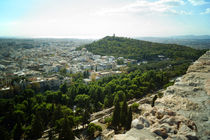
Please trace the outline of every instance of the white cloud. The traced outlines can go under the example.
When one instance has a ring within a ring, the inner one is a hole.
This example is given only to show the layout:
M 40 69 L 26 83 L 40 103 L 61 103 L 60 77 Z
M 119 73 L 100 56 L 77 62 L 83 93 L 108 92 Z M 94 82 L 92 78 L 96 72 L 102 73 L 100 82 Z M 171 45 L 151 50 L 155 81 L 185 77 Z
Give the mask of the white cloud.
M 210 2 L 206 2 L 205 0 L 188 0 L 191 4 L 195 6 L 208 4 Z
M 203 20 L 198 21 L 196 12 L 200 10 L 193 6 L 186 0 L 120 0 L 116 1 L 110 0 L 76 0 L 63 0 L 60 2 L 57 0 L 44 0 L 44 2 L 40 2 L 40 5 L 34 5 L 23 17 L 16 19 L 10 19 L 10 21 L 4 22 L 0 20 L 0 35 L 23 36 L 36 36 L 51 37 L 55 36 L 66 37 L 64 36 L 85 37 L 89 38 L 97 36 L 98 37 L 115 34 L 119 36 L 150 36 L 182 34 L 209 34 L 208 25 L 208 18 L 200 15 Z M 191 15 L 190 18 L 181 16 L 178 15 Z M 203 13 L 206 11 L 203 8 Z
M 185 3 L 183 0 L 160 0 L 152 2 L 150 1 L 144 0 L 140 0 L 142 1 L 137 1 L 121 7 L 116 8 L 104 9 L 98 12 L 97 13 L 97 14 L 102 15 L 116 15 L 132 13 L 152 14 L 172 13 L 175 14 L 182 14 L 189 15 L 189 12 L 182 11 L 178 11 L 173 8 L 186 4 Z
M 185 4 L 183 0 L 160 0 L 156 2 L 153 2 L 159 4 L 164 4 L 173 6 L 177 6 L 184 5 Z
M 192 12 L 189 12 L 181 10 L 179 13 L 179 14 L 184 15 L 192 15 Z
M 190 12 L 182 10 L 181 11 L 171 10 L 171 13 L 179 15 L 192 15 L 192 12 Z
M 210 8 L 207 8 L 204 12 L 200 13 L 203 14 L 210 14 Z

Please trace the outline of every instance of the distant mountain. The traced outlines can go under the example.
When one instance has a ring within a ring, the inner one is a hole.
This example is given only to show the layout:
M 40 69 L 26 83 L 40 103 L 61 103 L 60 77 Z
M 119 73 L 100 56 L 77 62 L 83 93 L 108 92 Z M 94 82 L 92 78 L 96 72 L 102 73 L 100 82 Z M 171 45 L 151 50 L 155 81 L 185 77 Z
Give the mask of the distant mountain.
M 194 49 L 189 47 L 173 44 L 167 44 L 157 43 L 128 38 L 122 37 L 108 36 L 101 39 L 90 44 L 85 45 L 79 48 L 85 47 L 88 51 L 94 52 L 92 53 L 102 55 L 107 55 L 119 57 L 123 57 L 131 59 L 135 59 L 139 61 L 146 60 L 150 61 L 156 60 L 158 59 L 160 55 L 162 55 L 166 58 L 183 60 L 191 60 L 193 61 L 199 57 L 204 51 Z
M 179 36 L 163 37 L 137 37 L 136 39 L 144 40 L 149 41 L 162 43 L 173 44 L 183 45 L 198 49 L 210 49 L 210 36 L 208 35 L 194 36 L 196 35 L 189 35 L 185 36 Z
M 184 35 L 182 36 L 172 36 L 168 38 L 182 39 L 210 39 L 210 35 Z

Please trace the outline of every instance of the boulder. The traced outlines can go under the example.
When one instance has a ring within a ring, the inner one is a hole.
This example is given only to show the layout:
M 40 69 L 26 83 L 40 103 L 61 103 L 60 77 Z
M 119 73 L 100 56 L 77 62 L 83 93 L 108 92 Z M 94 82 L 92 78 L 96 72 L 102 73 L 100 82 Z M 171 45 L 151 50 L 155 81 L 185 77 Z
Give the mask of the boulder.
M 148 116 L 147 118 L 149 121 L 151 125 L 157 122 L 157 118 L 154 116 Z
M 139 140 L 157 140 L 156 135 L 148 130 L 149 129 L 140 129 L 142 130 L 134 129 L 133 128 L 126 133 L 126 134 L 130 136 L 133 136 L 133 139 L 131 140 L 136 140 L 134 139 Z
M 153 108 L 150 113 L 154 116 L 156 115 L 157 109 L 155 108 Z
M 208 117 L 206 116 L 202 116 L 201 120 L 204 121 L 208 121 Z
M 209 115 L 210 107 L 210 51 L 208 51 L 208 55 L 204 55 L 196 61 L 193 65 L 189 67 L 187 73 L 177 80 L 175 84 L 169 87 L 163 91 L 164 95 L 163 97 L 156 100 L 156 106 L 151 108 L 151 105 L 146 102 L 139 102 L 142 103 L 139 107 L 145 114 L 132 121 L 132 128 L 126 133 L 126 137 L 120 137 L 120 139 L 144 140 L 149 139 L 157 139 L 180 140 L 185 140 L 210 139 L 210 119 Z
M 165 129 L 167 133 L 172 133 L 170 132 L 174 133 L 172 131 L 172 127 L 165 123 L 166 124 L 163 124 L 159 127 Z
M 114 136 L 114 140 L 157 140 L 157 137 L 156 139 L 155 134 L 152 133 L 148 130 L 140 129 L 142 130 L 135 129 L 134 128 L 130 129 L 126 134 L 119 134 Z
M 167 116 L 166 117 L 161 119 L 159 122 L 160 124 L 165 123 L 169 124 L 171 126 L 177 123 L 175 117 L 171 117 Z
M 187 140 L 199 140 L 197 136 L 186 135 L 188 136 L 185 136 L 189 139 Z
M 167 130 L 163 128 L 158 128 L 160 129 L 156 129 L 152 132 L 156 134 L 158 134 L 156 135 L 163 137 L 161 138 L 166 139 L 168 137 Z
M 170 138 L 170 140 L 189 140 L 189 139 L 182 135 L 171 135 Z
M 145 127 L 150 127 L 150 124 L 148 120 L 142 117 L 139 117 L 139 123 L 143 124 Z
M 108 131 L 110 130 L 105 129 L 102 133 L 102 135 L 103 139 L 108 140 L 112 138 L 115 134 L 114 130 Z
M 194 131 L 185 124 L 183 123 L 180 124 L 179 133 L 180 133 L 184 135 L 191 135 L 195 136 L 196 135 Z
M 164 115 L 164 112 L 158 112 L 157 111 L 156 116 L 158 119 L 162 119 Z
M 137 128 L 136 127 L 139 122 L 139 120 L 138 119 L 134 119 L 131 124 L 132 129 L 133 128 Z
M 144 125 L 142 124 L 138 124 L 134 127 L 137 129 L 143 129 L 144 127 Z
M 134 119 L 131 124 L 131 127 L 134 128 L 139 129 L 143 129 L 145 127 L 149 127 L 150 125 L 149 121 L 146 119 L 142 117 L 137 118 L 139 119 Z
M 151 113 L 147 112 L 142 115 L 145 117 L 151 115 L 149 114 Z
M 167 110 L 167 115 L 172 116 L 176 116 L 176 112 L 169 110 Z

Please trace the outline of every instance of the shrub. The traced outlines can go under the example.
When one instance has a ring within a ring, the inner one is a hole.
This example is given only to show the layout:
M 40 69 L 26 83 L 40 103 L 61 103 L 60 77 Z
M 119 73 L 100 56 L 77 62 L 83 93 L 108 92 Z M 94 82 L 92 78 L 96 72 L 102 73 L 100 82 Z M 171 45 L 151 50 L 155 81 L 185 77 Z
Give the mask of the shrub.
M 139 103 L 133 103 L 131 106 L 132 111 L 137 112 L 138 111 Z
M 89 136 L 92 137 L 93 137 L 95 132 L 98 131 L 100 131 L 101 133 L 102 129 L 101 126 L 97 125 L 93 123 L 90 123 L 88 126 L 87 131 Z
M 152 100 L 152 102 L 151 106 L 154 107 L 156 99 L 157 99 L 157 95 L 155 95 Z
M 105 123 L 111 124 L 112 120 L 112 117 L 106 117 L 105 119 Z
M 156 93 L 158 94 L 158 98 L 162 98 L 163 97 L 163 93 L 161 92 Z

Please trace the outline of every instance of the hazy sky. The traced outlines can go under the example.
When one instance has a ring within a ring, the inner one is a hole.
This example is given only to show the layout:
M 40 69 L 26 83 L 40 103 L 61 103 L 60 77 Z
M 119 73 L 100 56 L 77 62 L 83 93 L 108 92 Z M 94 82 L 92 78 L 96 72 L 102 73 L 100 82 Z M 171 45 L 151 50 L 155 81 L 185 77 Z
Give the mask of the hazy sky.
M 159 36 L 182 35 L 192 34 L 197 35 L 207 34 L 210 35 L 210 0 L 0 0 L 0 36 L 38 37 L 75 37 L 86 38 L 101 37 L 115 33 L 118 36 L 126 36 L 130 37 L 139 36 Z

